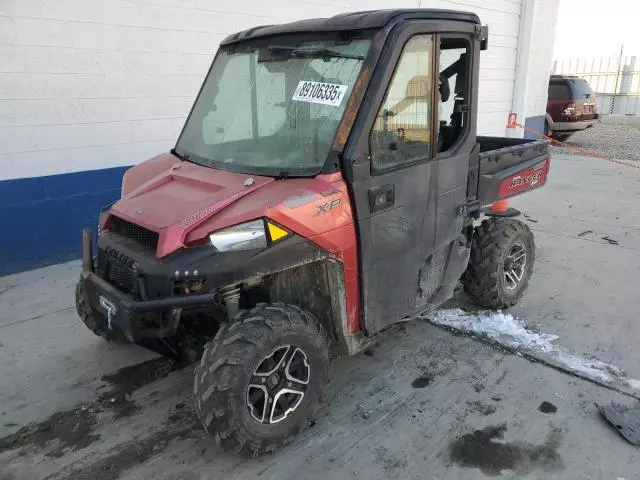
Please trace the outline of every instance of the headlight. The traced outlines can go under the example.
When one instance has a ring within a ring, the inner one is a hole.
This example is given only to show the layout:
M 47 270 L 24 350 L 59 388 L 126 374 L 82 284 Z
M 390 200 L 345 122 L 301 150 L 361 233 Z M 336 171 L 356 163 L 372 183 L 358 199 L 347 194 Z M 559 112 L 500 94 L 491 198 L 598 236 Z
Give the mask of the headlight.
M 264 248 L 273 243 L 289 236 L 290 232 L 267 219 L 260 219 L 227 228 L 214 232 L 209 235 L 210 244 L 220 252 L 249 250 Z
M 222 252 L 229 251 L 252 250 L 251 249 L 265 248 L 267 244 L 264 221 L 261 219 L 231 227 L 215 232 L 209 235 L 210 242 L 217 250 Z

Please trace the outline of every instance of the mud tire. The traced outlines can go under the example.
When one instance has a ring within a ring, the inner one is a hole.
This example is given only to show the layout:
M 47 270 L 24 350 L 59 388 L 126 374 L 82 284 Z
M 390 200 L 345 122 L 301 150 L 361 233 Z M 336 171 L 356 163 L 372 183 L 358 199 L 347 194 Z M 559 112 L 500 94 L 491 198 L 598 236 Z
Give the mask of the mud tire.
M 535 247 L 533 235 L 528 226 L 522 222 L 509 218 L 492 218 L 483 221 L 481 225 L 476 228 L 473 236 L 469 264 L 461 279 L 465 292 L 477 303 L 483 307 L 493 309 L 507 308 L 516 304 L 523 294 L 527 287 L 532 274 L 535 257 Z M 511 290 L 506 289 L 504 274 L 504 266 L 506 258 L 513 246 L 518 243 L 522 244 L 526 253 L 526 261 L 523 275 L 517 286 Z
M 325 394 L 329 370 L 329 340 L 325 329 L 311 314 L 295 306 L 282 304 L 261 304 L 251 310 L 242 311 L 231 322 L 221 326 L 214 339 L 206 345 L 200 364 L 194 370 L 194 394 L 196 411 L 206 431 L 225 449 L 244 456 L 255 456 L 274 451 L 279 447 L 292 441 L 295 436 L 313 423 Z M 281 345 L 294 345 L 304 350 L 309 364 L 309 382 L 304 396 L 293 412 L 278 423 L 260 423 L 251 416 L 247 403 L 247 390 L 253 373 L 266 355 Z
M 95 335 L 99 336 L 108 341 L 123 344 L 130 343 L 122 331 L 115 329 L 109 330 L 107 326 L 106 318 L 102 315 L 93 309 L 86 299 L 83 282 L 79 281 L 76 285 L 75 294 L 76 306 L 76 310 L 80 318 L 87 328 L 92 331 Z

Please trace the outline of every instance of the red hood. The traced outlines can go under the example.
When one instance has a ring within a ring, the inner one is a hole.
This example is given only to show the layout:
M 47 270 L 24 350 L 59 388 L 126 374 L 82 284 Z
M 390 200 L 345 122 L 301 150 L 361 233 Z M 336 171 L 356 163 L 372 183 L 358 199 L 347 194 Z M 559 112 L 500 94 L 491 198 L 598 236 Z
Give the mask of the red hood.
M 141 177 L 148 177 L 128 192 L 112 208 L 111 213 L 151 230 L 160 233 L 157 255 L 161 257 L 182 246 L 184 239 L 189 231 L 224 208 L 232 204 L 241 198 L 276 180 L 270 177 L 261 177 L 218 170 L 180 161 L 172 156 L 164 155 L 148 161 L 151 165 L 140 165 L 142 172 L 136 172 L 137 166 L 130 170 L 124 185 L 133 183 Z M 173 161 L 169 163 L 167 157 L 171 157 Z
M 307 222 L 313 221 L 313 211 L 303 214 L 303 208 L 289 209 L 290 199 L 295 198 L 294 204 L 300 203 L 301 197 L 306 208 L 314 209 L 313 203 L 323 203 L 332 199 L 322 195 L 333 194 L 342 184 L 340 174 L 324 175 L 313 178 L 289 179 L 280 182 L 272 178 L 224 171 L 181 161 L 172 155 L 164 154 L 134 167 L 127 172 L 123 181 L 124 196 L 111 208 L 111 213 L 160 234 L 156 253 L 157 257 L 163 257 L 189 243 L 200 240 L 213 231 L 264 216 L 278 216 L 283 208 L 288 212 L 295 212 L 303 219 L 303 223 L 298 223 L 287 214 L 281 220 L 287 219 L 289 226 L 305 236 L 336 228 L 351 221 L 350 209 L 338 209 L 330 215 L 319 217 L 313 229 L 309 229 Z M 345 196 L 343 207 L 349 204 Z
M 197 223 L 198 218 L 193 218 L 194 215 L 206 218 L 238 199 L 273 181 L 271 177 L 260 177 L 217 170 L 200 166 L 186 162 L 177 162 L 174 166 L 153 177 L 124 196 L 114 207 L 113 212 L 118 215 L 122 215 L 151 230 L 158 231 L 180 222 L 185 226 Z

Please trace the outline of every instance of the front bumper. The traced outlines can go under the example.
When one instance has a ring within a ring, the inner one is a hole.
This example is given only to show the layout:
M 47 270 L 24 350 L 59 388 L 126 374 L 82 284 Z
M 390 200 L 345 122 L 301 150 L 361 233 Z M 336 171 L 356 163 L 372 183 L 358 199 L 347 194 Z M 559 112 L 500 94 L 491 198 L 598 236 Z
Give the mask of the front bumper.
M 117 328 L 123 331 L 126 337 L 134 343 L 146 338 L 161 338 L 173 335 L 177 329 L 182 309 L 206 306 L 214 303 L 215 293 L 206 293 L 177 296 L 148 300 L 139 300 L 112 285 L 94 271 L 92 237 L 89 229 L 84 229 L 83 236 L 82 272 L 80 280 L 83 284 L 83 291 L 87 301 L 93 309 L 105 317 L 107 321 L 107 328 Z M 149 313 L 157 313 L 151 322 Z

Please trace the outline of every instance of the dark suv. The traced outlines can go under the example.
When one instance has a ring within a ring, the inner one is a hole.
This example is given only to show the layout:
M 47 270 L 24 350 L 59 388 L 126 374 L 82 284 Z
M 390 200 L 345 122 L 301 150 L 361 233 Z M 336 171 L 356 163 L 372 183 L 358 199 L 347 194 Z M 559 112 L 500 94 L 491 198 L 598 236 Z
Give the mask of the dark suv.
M 560 141 L 567 140 L 572 133 L 593 127 L 598 121 L 599 116 L 597 112 L 595 94 L 586 80 L 575 76 L 552 75 L 549 82 L 548 97 L 545 126 L 545 133 Z

